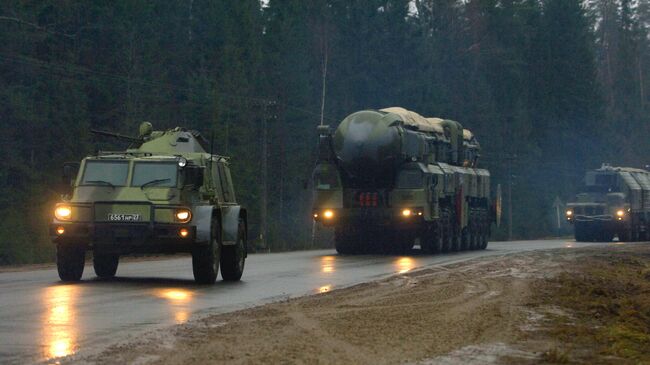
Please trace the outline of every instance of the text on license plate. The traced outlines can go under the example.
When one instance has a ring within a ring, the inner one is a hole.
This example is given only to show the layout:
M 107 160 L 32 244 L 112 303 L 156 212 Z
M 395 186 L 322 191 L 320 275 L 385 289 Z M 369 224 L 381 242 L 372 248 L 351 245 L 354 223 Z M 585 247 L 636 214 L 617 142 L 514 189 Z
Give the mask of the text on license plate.
M 140 214 L 108 214 L 108 220 L 111 221 L 126 221 L 130 222 L 135 221 L 139 221 L 140 219 Z

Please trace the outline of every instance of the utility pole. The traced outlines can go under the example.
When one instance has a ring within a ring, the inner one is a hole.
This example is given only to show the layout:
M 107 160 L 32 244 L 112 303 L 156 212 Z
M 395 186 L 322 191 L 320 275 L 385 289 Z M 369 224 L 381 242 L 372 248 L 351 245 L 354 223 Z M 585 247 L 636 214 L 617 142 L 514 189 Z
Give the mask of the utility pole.
M 512 190 L 513 182 L 512 165 L 513 161 L 517 159 L 517 154 L 510 154 L 503 157 L 503 158 L 507 163 L 507 202 L 506 202 L 508 218 L 508 241 L 512 240 L 513 234 L 513 227 Z
M 508 199 L 507 203 L 508 207 L 508 241 L 512 241 L 512 228 L 513 224 L 512 219 L 512 157 L 508 157 Z
M 557 226 L 558 234 L 556 235 L 560 236 L 561 234 L 561 226 L 562 228 L 561 221 L 561 209 L 563 205 L 562 202 L 559 197 L 556 197 L 555 202 L 554 200 L 553 207 L 554 207 L 556 211 Z

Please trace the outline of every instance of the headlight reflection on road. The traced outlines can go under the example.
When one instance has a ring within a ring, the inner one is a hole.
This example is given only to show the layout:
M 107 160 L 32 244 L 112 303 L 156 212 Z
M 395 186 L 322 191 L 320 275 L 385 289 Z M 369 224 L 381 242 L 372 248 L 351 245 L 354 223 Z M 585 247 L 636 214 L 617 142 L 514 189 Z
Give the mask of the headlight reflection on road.
M 189 304 L 190 304 L 193 298 L 193 293 L 188 290 L 180 288 L 175 288 L 171 289 L 160 289 L 155 291 L 155 295 L 160 298 L 166 299 L 170 306 L 174 319 L 175 323 L 180 324 L 187 322 L 190 316 Z
M 332 289 L 332 285 L 325 285 L 318 288 L 318 292 L 320 293 L 324 293 L 328 292 Z
M 321 272 L 326 273 L 333 273 L 335 270 L 335 262 L 336 258 L 333 256 L 325 256 L 321 257 L 321 264 L 320 262 L 321 268 Z
M 76 320 L 76 302 L 79 295 L 80 287 L 73 285 L 58 285 L 46 289 L 44 298 L 44 302 L 46 306 L 45 317 L 43 321 L 43 336 L 42 343 L 44 350 L 44 356 L 49 359 L 71 355 L 76 351 L 78 330 Z
M 398 272 L 399 273 L 405 273 L 410 271 L 415 267 L 415 263 L 413 259 L 409 257 L 400 257 L 394 262 L 394 266 Z

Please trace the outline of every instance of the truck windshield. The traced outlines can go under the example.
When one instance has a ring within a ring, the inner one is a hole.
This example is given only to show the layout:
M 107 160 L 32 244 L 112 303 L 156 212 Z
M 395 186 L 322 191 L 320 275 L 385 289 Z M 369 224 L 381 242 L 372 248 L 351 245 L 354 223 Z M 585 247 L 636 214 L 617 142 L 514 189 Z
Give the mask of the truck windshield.
M 85 167 L 82 180 L 81 185 L 103 185 L 115 187 L 116 186 L 125 186 L 128 173 L 128 161 L 87 161 Z
M 132 186 L 149 187 L 175 187 L 177 184 L 177 163 L 143 162 L 136 162 L 134 166 L 132 182 Z
M 313 178 L 316 189 L 320 190 L 339 189 L 338 177 L 336 174 L 328 170 L 323 170 L 315 172 Z
M 420 171 L 412 170 L 405 170 L 399 175 L 397 183 L 397 188 L 408 189 L 417 189 L 423 187 L 423 175 Z

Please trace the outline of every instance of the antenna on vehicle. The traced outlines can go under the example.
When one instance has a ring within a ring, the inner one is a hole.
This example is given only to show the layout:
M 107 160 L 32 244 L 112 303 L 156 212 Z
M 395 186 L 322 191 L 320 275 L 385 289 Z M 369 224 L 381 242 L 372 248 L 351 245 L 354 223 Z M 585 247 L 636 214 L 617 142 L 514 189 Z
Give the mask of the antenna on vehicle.
M 209 166 L 209 172 L 211 177 L 213 176 L 212 172 L 213 167 L 211 166 L 213 165 L 212 161 L 213 157 L 214 139 L 214 129 L 211 129 L 210 144 L 210 154 L 209 163 L 208 168 Z

